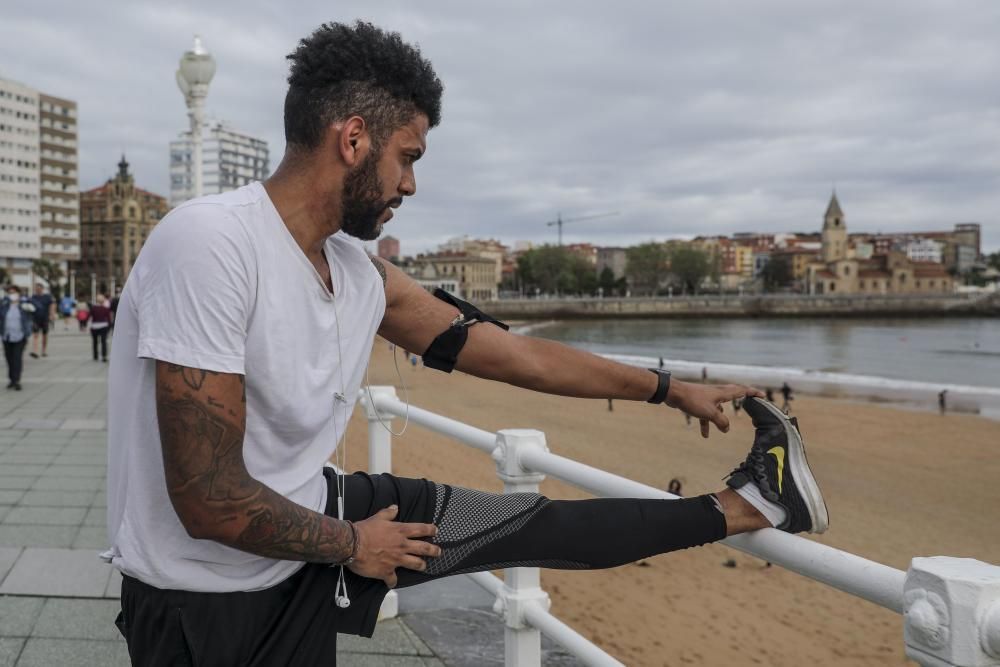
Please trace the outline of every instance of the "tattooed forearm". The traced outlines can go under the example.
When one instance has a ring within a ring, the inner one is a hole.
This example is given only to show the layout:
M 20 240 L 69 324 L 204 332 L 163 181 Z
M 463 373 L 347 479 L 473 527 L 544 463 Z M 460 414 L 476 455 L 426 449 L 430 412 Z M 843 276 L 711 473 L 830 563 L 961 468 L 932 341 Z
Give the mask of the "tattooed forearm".
M 179 373 L 187 386 L 193 390 L 200 390 L 204 383 L 206 376 L 211 375 L 216 376 L 220 373 L 204 370 L 191 368 L 174 364 L 166 364 L 167 370 L 171 373 Z
M 243 459 L 245 406 L 235 399 L 245 388 L 243 377 L 169 366 L 160 362 L 157 375 L 157 407 L 165 474 L 169 495 L 181 521 L 192 536 L 218 541 L 229 546 L 271 558 L 320 562 L 335 562 L 346 559 L 352 551 L 352 532 L 346 523 L 307 509 L 285 498 L 250 475 Z
M 370 255 L 369 257 L 375 267 L 381 278 L 384 286 L 386 285 L 387 281 L 387 275 L 386 270 L 381 261 Z

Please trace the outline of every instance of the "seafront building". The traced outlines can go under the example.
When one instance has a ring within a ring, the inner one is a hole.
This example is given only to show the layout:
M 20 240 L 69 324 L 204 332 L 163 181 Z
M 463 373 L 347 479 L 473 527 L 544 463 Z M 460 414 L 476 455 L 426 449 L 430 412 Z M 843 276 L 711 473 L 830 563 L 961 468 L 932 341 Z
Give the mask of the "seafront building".
M 41 257 L 39 166 L 40 162 L 40 148 L 38 91 L 16 82 L 0 79 L 0 267 L 6 270 L 12 281 L 25 287 L 29 286 L 32 261 Z
M 947 293 L 954 292 L 954 279 L 943 264 L 911 259 L 906 253 L 893 248 L 884 253 L 874 253 L 868 258 L 858 257 L 848 237 L 846 219 L 836 195 L 833 194 L 824 217 L 820 261 L 808 264 L 806 282 L 810 295 Z
M 122 155 L 117 174 L 102 185 L 82 193 L 80 203 L 82 238 L 81 260 L 75 264 L 77 293 L 89 293 L 91 279 L 95 280 L 97 290 L 107 293 L 124 284 L 148 235 L 168 210 L 166 198 L 136 186 L 127 161 Z
M 33 273 L 32 265 L 35 260 L 46 259 L 57 265 L 65 276 L 70 262 L 79 258 L 77 105 L 74 101 L 48 95 L 14 81 L 0 79 L 0 265 L 16 284 L 29 288 Z
M 252 182 L 265 180 L 269 174 L 269 149 L 266 141 L 243 132 L 237 131 L 225 122 L 217 121 L 208 126 L 203 141 L 203 194 L 216 194 L 235 189 Z M 194 197 L 193 145 L 191 131 L 187 130 L 181 133 L 175 141 L 170 142 L 170 207 L 175 206 Z

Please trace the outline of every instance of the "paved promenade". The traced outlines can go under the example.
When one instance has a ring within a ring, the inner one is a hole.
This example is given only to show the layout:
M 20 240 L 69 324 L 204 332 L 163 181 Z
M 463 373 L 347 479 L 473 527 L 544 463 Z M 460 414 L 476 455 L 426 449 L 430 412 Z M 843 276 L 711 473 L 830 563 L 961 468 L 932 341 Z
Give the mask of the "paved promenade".
M 113 623 L 119 609 L 120 575 L 97 557 L 106 547 L 106 363 L 91 361 L 90 335 L 64 330 L 61 322 L 50 336 L 49 357 L 33 360 L 26 353 L 23 391 L 1 390 L 0 396 L 0 667 L 129 666 L 127 647 Z M 503 664 L 503 624 L 492 610 L 493 598 L 461 575 L 400 592 L 400 618 L 380 622 L 372 640 L 342 635 L 337 643 L 339 666 L 427 667 L 444 665 L 478 667 Z M 578 663 L 549 642 L 543 642 L 545 665 L 574 665 Z
M 126 647 L 113 622 L 119 608 L 120 575 L 96 556 L 106 546 L 106 364 L 90 360 L 90 335 L 64 331 L 60 323 L 50 338 L 49 357 L 35 360 L 25 355 L 24 391 L 1 390 L 0 396 L 0 667 L 112 666 L 129 664 Z M 402 620 L 380 622 L 374 641 L 341 636 L 338 663 L 344 665 L 428 666 L 444 664 Z

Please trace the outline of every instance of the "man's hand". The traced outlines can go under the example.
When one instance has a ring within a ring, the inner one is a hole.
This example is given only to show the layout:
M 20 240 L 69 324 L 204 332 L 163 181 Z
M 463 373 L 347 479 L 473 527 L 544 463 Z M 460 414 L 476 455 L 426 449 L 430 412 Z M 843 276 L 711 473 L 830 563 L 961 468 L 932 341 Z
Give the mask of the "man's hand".
M 396 568 L 402 567 L 420 572 L 425 571 L 427 566 L 423 557 L 436 557 L 441 555 L 440 547 L 418 538 L 432 537 L 437 534 L 437 528 L 433 524 L 413 523 L 401 523 L 394 521 L 399 509 L 393 505 L 356 524 L 358 544 L 354 562 L 348 566 L 350 570 L 361 576 L 383 580 L 390 589 L 397 585 Z
M 748 386 L 732 384 L 724 385 L 704 385 L 685 382 L 673 378 L 666 400 L 666 404 L 699 419 L 702 438 L 709 438 L 710 423 L 714 423 L 721 432 L 726 433 L 729 429 L 729 421 L 723 412 L 722 403 L 747 396 L 764 397 L 764 392 Z

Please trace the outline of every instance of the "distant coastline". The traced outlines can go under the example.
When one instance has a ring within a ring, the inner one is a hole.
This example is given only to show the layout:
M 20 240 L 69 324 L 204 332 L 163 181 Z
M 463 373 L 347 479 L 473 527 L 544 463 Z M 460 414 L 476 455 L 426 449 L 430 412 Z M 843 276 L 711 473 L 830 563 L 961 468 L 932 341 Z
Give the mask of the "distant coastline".
M 732 318 L 781 317 L 853 317 L 857 318 L 880 317 L 1000 317 L 1000 291 L 985 294 L 846 296 L 772 295 L 685 296 L 636 298 L 571 298 L 503 299 L 482 304 L 485 311 L 498 318 L 523 321 L 578 319 Z

